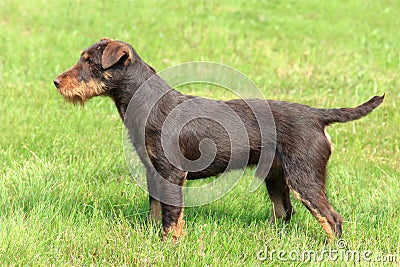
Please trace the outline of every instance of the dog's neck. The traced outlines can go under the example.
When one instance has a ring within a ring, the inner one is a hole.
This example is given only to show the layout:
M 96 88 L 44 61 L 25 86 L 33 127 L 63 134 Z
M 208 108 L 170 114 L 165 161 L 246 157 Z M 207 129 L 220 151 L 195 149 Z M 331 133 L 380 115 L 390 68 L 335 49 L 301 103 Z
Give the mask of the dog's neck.
M 156 74 L 155 70 L 150 66 L 141 60 L 137 60 L 136 62 L 132 63 L 129 67 L 131 70 L 127 72 L 132 74 L 122 79 L 121 83 L 115 85 L 115 86 L 108 94 L 113 100 L 115 104 L 120 116 L 123 121 L 129 104 L 132 98 L 139 88 L 149 79 Z
M 129 66 L 131 70 L 126 73 L 132 73 L 123 79 L 119 85 L 116 85 L 117 88 L 113 90 L 108 94 L 113 100 L 121 118 L 124 121 L 127 112 L 132 112 L 127 109 L 135 110 L 134 117 L 142 117 L 137 113 L 143 113 L 143 118 L 147 117 L 151 109 L 156 104 L 155 101 L 162 96 L 164 100 L 182 94 L 169 86 L 161 77 L 157 75 L 154 69 L 142 60 L 138 60 Z M 131 102 L 132 107 L 129 106 Z
M 128 130 L 130 138 L 137 151 L 142 151 L 145 146 L 145 129 L 149 122 L 154 123 L 157 121 L 164 120 L 166 115 L 175 107 L 179 105 L 187 97 L 169 86 L 166 81 L 156 74 L 154 70 L 151 67 L 150 71 L 140 74 L 140 81 L 137 76 L 126 78 L 129 81 L 127 85 L 120 89 L 124 90 L 112 96 L 125 126 Z

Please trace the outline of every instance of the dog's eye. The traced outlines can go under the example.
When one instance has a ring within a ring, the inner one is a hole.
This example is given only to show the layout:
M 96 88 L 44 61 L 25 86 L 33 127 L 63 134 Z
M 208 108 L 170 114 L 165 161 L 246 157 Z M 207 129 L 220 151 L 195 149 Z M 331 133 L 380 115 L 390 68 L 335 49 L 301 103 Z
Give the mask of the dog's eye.
M 81 58 L 82 62 L 89 62 L 90 61 L 88 53 L 84 52 L 81 54 Z

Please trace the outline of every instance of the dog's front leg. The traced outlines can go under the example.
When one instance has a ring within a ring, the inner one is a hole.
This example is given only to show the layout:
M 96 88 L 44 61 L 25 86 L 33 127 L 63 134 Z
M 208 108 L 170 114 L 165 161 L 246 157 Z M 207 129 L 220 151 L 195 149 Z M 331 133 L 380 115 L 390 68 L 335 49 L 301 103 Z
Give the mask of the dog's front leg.
M 161 203 L 162 215 L 162 237 L 165 242 L 168 238 L 172 238 L 172 240 L 175 244 L 177 242 L 178 238 L 183 237 L 185 233 L 184 230 L 184 225 L 183 214 L 184 208 L 182 207 Z
M 149 217 L 150 219 L 155 221 L 160 222 L 162 217 L 161 216 L 161 205 L 160 201 L 159 201 L 150 195 L 149 196 L 150 208 L 150 212 Z
M 163 175 L 164 178 L 158 188 L 159 188 L 161 204 L 162 216 L 162 236 L 164 241 L 171 237 L 174 244 L 181 237 L 185 235 L 184 229 L 183 210 L 184 212 L 183 197 L 183 185 L 186 178 L 186 173 L 182 171 L 172 171 L 168 176 Z
M 157 188 L 156 177 L 157 174 L 149 168 L 147 168 L 146 176 L 148 189 L 150 206 L 150 212 L 149 216 L 151 220 L 160 221 L 161 221 L 161 205 L 159 201 L 159 197 Z

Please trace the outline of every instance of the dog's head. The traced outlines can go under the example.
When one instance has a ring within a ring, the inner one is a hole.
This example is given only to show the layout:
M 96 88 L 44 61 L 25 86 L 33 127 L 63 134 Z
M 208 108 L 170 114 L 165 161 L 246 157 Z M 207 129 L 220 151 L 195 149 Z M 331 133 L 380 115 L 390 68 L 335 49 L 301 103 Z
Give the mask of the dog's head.
M 95 96 L 104 95 L 112 95 L 114 90 L 121 87 L 128 70 L 136 65 L 138 61 L 142 62 L 132 46 L 121 41 L 116 41 L 108 38 L 104 38 L 86 49 L 82 51 L 79 61 L 72 67 L 68 70 L 60 74 L 53 82 L 56 87 L 66 100 L 75 104 L 79 103 L 83 105 L 85 101 Z M 129 73 L 135 73 L 132 69 Z M 136 68 L 140 70 L 142 68 Z

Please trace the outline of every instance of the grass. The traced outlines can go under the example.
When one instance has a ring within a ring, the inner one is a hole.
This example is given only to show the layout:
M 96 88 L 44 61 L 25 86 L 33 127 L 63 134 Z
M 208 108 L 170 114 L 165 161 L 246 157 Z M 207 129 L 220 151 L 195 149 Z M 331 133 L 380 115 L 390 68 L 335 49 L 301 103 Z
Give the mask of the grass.
M 121 123 L 112 102 L 106 98 L 94 98 L 82 109 L 66 104 L 52 85 L 52 78 L 77 62 L 79 51 L 104 36 L 131 42 L 144 60 L 159 70 L 182 62 L 203 60 L 216 61 L 238 69 L 254 81 L 268 98 L 298 102 L 314 106 L 327 107 L 355 106 L 376 94 L 386 93 L 385 103 L 369 116 L 359 121 L 331 126 L 329 131 L 336 148 L 329 164 L 328 193 L 332 204 L 344 217 L 344 236 L 348 250 L 371 250 L 374 256 L 393 254 L 400 262 L 400 143 L 400 117 L 399 50 L 400 4 L 395 1 L 267 1 L 260 3 L 256 1 L 65 1 L 15 1 L 5 0 L 0 2 L 0 230 L 0 265 L 61 266 L 97 265 L 125 266 L 244 266 L 309 265 L 307 261 L 281 261 L 276 257 L 263 261 L 257 259 L 257 253 L 266 249 L 290 251 L 336 249 L 335 244 L 325 245 L 323 232 L 316 221 L 303 206 L 294 200 L 297 213 L 289 225 L 271 225 L 267 219 L 270 215 L 271 206 L 264 187 L 251 194 L 247 192 L 252 171 L 247 171 L 243 180 L 224 198 L 208 205 L 185 210 L 187 236 L 176 245 L 160 242 L 160 225 L 149 223 L 147 196 L 132 179 L 123 158 Z M 182 91 L 203 96 L 225 99 L 230 96 L 224 89 L 196 85 L 183 87 Z M 327 267 L 333 264 L 353 266 L 353 261 L 325 261 L 310 263 Z M 143 167 L 137 166 L 137 175 L 144 175 Z

